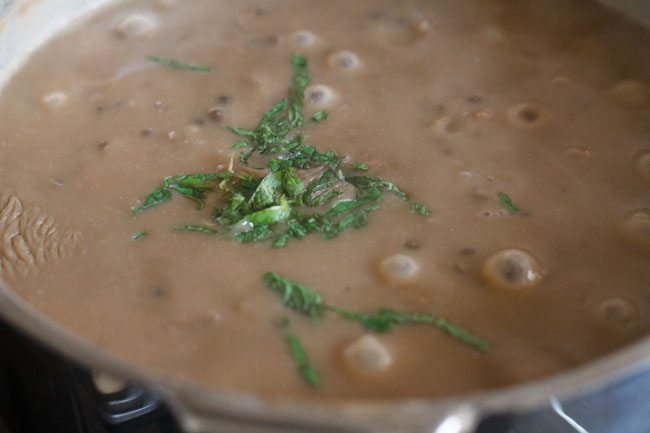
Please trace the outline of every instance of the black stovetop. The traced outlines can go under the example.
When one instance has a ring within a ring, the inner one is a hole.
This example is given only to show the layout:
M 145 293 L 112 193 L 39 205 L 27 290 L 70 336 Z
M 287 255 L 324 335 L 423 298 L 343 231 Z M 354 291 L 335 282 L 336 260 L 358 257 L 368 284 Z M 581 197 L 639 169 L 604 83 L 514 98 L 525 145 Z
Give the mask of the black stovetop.
M 0 433 L 180 433 L 174 420 L 164 405 L 138 387 L 130 387 L 118 393 L 110 395 L 101 394 L 96 390 L 89 372 L 26 338 L 0 321 Z

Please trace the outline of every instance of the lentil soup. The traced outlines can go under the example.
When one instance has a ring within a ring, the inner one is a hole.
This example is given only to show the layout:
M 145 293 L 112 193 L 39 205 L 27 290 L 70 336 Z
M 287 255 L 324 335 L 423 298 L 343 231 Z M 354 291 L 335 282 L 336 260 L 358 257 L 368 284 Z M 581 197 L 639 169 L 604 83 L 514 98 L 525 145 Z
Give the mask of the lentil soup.
M 26 301 L 73 332 L 122 357 L 168 375 L 215 387 L 275 398 L 334 400 L 432 397 L 500 387 L 541 378 L 587 362 L 648 335 L 650 321 L 650 33 L 588 0 L 557 1 L 293 0 L 135 0 L 120 3 L 84 21 L 37 51 L 0 94 L 0 276 Z

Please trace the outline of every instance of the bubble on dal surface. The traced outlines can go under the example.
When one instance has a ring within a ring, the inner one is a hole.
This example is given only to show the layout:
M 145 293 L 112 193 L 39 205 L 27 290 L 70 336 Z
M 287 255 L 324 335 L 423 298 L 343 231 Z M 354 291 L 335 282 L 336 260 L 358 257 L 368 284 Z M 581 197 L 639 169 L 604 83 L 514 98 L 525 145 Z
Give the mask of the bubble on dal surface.
M 316 35 L 312 32 L 307 30 L 303 30 L 292 33 L 289 37 L 289 40 L 291 45 L 296 48 L 305 48 L 312 47 L 317 44 L 318 39 Z
M 345 71 L 351 71 L 357 69 L 361 66 L 361 62 L 359 58 L 355 53 L 350 51 L 345 50 L 332 53 L 327 58 L 327 64 L 331 67 L 338 70 Z
M 417 262 L 411 256 L 399 253 L 381 260 L 378 266 L 378 270 L 383 279 L 389 283 L 396 284 L 412 281 L 416 278 L 419 272 L 420 268 Z
M 338 98 L 338 94 L 331 87 L 320 84 L 316 84 L 307 87 L 305 91 L 306 99 L 308 105 L 316 109 L 331 108 Z
M 534 129 L 544 125 L 548 122 L 550 114 L 548 109 L 544 104 L 534 101 L 516 103 L 507 109 L 506 116 L 509 122 L 518 129 Z
M 635 211 L 628 215 L 623 223 L 622 228 L 623 235 L 626 241 L 628 242 L 647 249 L 650 249 L 650 210 L 643 209 Z
M 357 373 L 368 374 L 373 374 L 382 372 L 389 368 L 393 362 L 393 356 L 390 350 L 375 335 L 364 335 L 354 341 L 345 348 L 343 352 L 343 356 L 346 366 Z
M 519 249 L 506 249 L 494 253 L 487 257 L 482 266 L 481 273 L 484 279 L 493 286 L 506 289 L 522 289 L 534 286 L 540 282 L 542 278 L 542 266 L 539 260 L 527 252 Z
M 636 166 L 637 170 L 642 178 L 646 181 L 650 182 L 650 150 L 644 150 L 639 152 L 636 156 Z
M 216 106 L 211 108 L 210 108 L 207 113 L 208 117 L 212 120 L 216 122 L 220 122 L 223 121 L 225 114 L 225 109 L 221 107 Z
M 638 310 L 634 303 L 629 300 L 622 298 L 614 297 L 603 300 L 598 307 L 598 314 L 606 323 L 618 327 L 629 327 L 634 325 L 638 318 Z
M 147 13 L 133 13 L 119 18 L 113 27 L 113 32 L 119 37 L 124 39 L 141 38 L 151 38 L 159 26 L 158 20 L 151 14 Z
M 629 109 L 645 109 L 650 103 L 650 91 L 646 85 L 638 81 L 632 80 L 625 80 L 617 83 L 610 89 L 610 95 L 613 100 L 619 107 Z
M 452 116 L 444 116 L 436 119 L 432 122 L 431 127 L 435 135 L 439 137 L 443 137 L 460 132 L 463 126 L 461 121 Z

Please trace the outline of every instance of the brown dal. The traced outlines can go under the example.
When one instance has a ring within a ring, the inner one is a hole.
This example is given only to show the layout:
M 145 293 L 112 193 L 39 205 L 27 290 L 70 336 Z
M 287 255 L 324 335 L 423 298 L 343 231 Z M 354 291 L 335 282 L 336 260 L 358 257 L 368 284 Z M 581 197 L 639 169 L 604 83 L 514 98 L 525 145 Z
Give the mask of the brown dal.
M 0 99 L 1 275 L 24 299 L 71 330 L 128 359 L 164 373 L 218 387 L 275 397 L 331 399 L 428 397 L 503 386 L 539 378 L 584 363 L 645 336 L 650 328 L 650 180 L 648 157 L 650 150 L 650 34 L 588 1 L 421 1 L 192 0 L 191 7 L 168 1 L 137 0 L 103 12 L 39 50 L 4 90 Z M 432 218 L 415 217 L 402 203 L 389 198 L 364 230 L 347 232 L 332 242 L 312 237 L 276 251 L 264 245 L 238 245 L 225 238 L 170 231 L 175 224 L 209 222 L 209 210 L 200 212 L 182 197 L 134 218 L 128 210 L 167 175 L 223 169 L 236 139 L 225 126 L 254 126 L 262 112 L 284 95 L 290 75 L 289 59 L 294 51 L 307 55 L 318 91 L 307 96 L 330 108 L 330 120 L 305 128 L 311 143 L 370 163 L 373 173 L 394 181 L 435 210 Z M 377 338 L 390 359 L 377 373 L 362 373 L 343 362 L 344 354 L 369 341 L 358 326 L 335 318 L 316 325 L 291 314 L 260 281 L 263 271 L 277 271 L 320 291 L 334 304 L 366 311 L 387 306 L 414 311 L 434 311 L 487 337 L 494 349 L 483 356 L 427 326 L 404 327 Z M 301 381 L 272 320 L 290 315 L 324 381 L 321 390 L 308 389 Z M 377 271 L 378 263 L 399 253 L 417 262 L 414 278 L 397 282 Z M 144 59 L 153 53 L 212 67 L 211 74 L 166 69 Z M 513 248 L 528 252 L 532 279 L 509 268 Z M 512 216 L 499 204 L 498 191 L 508 192 L 528 216 Z M 129 238 L 142 229 L 151 234 L 136 243 Z

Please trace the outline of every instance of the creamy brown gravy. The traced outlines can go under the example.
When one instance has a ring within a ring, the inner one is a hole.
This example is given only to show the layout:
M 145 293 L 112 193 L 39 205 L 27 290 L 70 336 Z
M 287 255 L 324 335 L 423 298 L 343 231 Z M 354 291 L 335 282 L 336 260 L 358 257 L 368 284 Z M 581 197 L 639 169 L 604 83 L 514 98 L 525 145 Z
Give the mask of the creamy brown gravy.
M 0 184 L 4 192 L 41 216 L 19 227 L 2 218 L 2 277 L 28 302 L 71 330 L 128 359 L 164 373 L 209 385 L 272 397 L 335 399 L 428 397 L 503 386 L 539 378 L 584 363 L 644 336 L 650 329 L 650 246 L 647 211 L 650 206 L 650 113 L 647 87 L 650 81 L 650 34 L 588 1 L 338 1 L 272 0 L 167 2 L 131 1 L 100 14 L 39 50 L 4 90 L 0 99 Z M 227 239 L 170 231 L 174 224 L 209 221 L 209 211 L 198 212 L 188 200 L 178 199 L 134 218 L 128 210 L 167 175 L 205 171 L 227 164 L 235 138 L 225 126 L 254 126 L 262 112 L 284 95 L 290 76 L 289 60 L 294 51 L 307 55 L 316 84 L 327 85 L 338 94 L 328 121 L 305 129 L 312 143 L 370 163 L 373 173 L 392 180 L 434 209 L 432 218 L 416 218 L 402 203 L 387 199 L 384 210 L 371 216 L 369 227 L 327 242 L 314 237 L 275 251 L 264 245 L 238 245 Z M 357 325 L 335 319 L 316 325 L 289 312 L 261 282 L 262 272 L 277 271 L 322 292 L 331 303 L 366 311 L 387 306 L 414 311 L 434 311 L 485 336 L 494 345 L 490 354 L 480 355 L 428 326 L 403 327 L 379 338 L 394 358 L 383 373 L 363 375 L 345 367 L 341 352 L 364 333 Z M 480 268 L 488 256 L 507 247 L 528 250 L 544 267 L 539 284 L 510 290 L 486 283 Z M 290 315 L 324 381 L 320 391 L 309 389 L 301 381 L 272 320 Z M 37 255 L 39 238 L 22 248 L 15 239 L 47 219 L 52 249 L 65 241 L 61 254 L 41 253 L 46 258 L 12 270 L 16 249 Z M 417 260 L 420 271 L 410 284 L 389 284 L 375 271 L 378 262 L 400 252 Z M 210 75 L 166 69 L 143 59 L 150 53 L 212 66 Z M 331 66 L 330 53 L 355 52 L 361 63 L 350 71 Z M 529 216 L 510 216 L 498 202 L 497 192 L 508 192 Z M 306 30 L 316 35 L 315 44 L 297 47 L 294 33 Z M 224 120 L 215 123 L 206 113 L 214 106 L 223 106 Z M 135 243 L 129 237 L 142 229 L 152 234 Z M 21 210 L 11 221 L 27 218 Z

